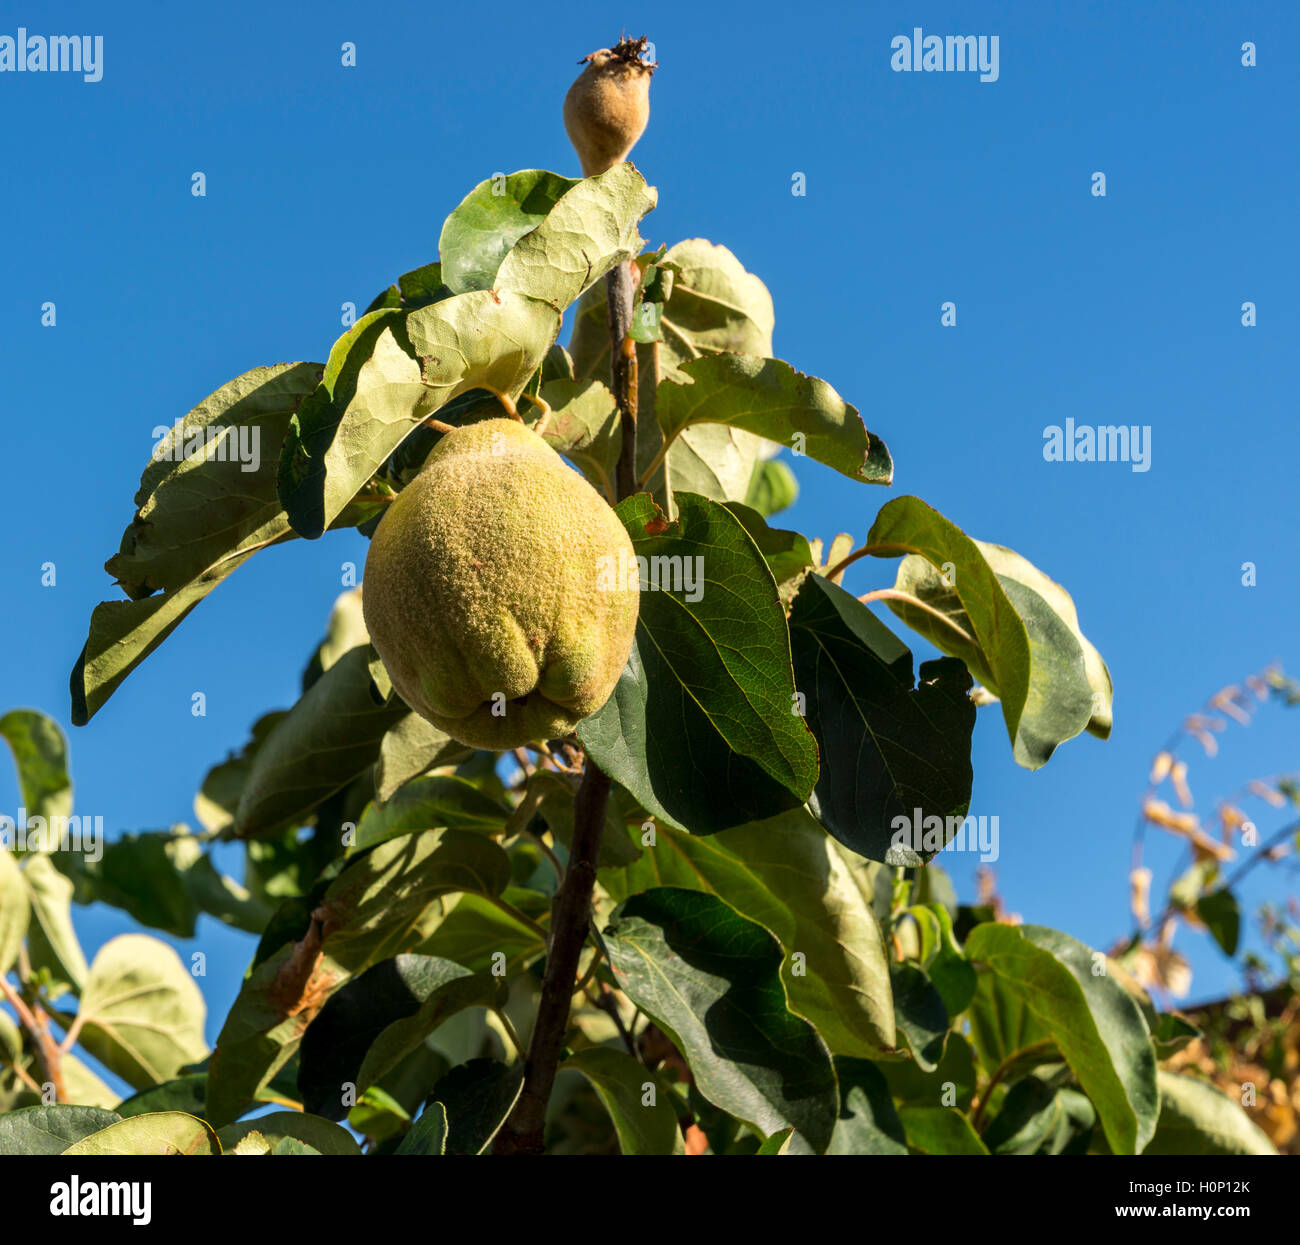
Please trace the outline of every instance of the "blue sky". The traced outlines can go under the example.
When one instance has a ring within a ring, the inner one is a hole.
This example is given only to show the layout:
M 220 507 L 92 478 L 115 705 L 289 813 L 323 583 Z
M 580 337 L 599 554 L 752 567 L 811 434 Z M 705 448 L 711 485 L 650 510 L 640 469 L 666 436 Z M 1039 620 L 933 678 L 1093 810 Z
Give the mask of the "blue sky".
M 196 785 L 265 709 L 289 705 L 349 561 L 365 558 L 362 538 L 346 533 L 261 554 L 210 597 L 84 729 L 69 727 L 67 681 L 96 602 L 116 595 L 101 564 L 116 549 L 157 424 L 169 424 L 227 379 L 260 363 L 325 357 L 346 300 L 362 306 L 398 274 L 433 259 L 442 218 L 474 184 L 498 171 L 542 166 L 576 176 L 559 109 L 579 56 L 628 32 L 652 37 L 658 54 L 650 127 L 634 156 L 661 199 L 641 229 L 652 245 L 700 235 L 728 245 L 773 291 L 777 355 L 831 382 L 889 444 L 897 466 L 894 489 L 864 488 L 803 460 L 803 499 L 783 520 L 811 535 L 865 534 L 879 505 L 902 492 L 919 494 L 973 535 L 1012 546 L 1068 587 L 1117 684 L 1113 739 L 1072 741 L 1034 775 L 1015 767 L 997 710 L 982 711 L 976 735 L 974 812 L 1000 817 L 999 883 L 1010 909 L 1104 947 L 1127 928 L 1126 876 L 1133 819 L 1151 755 L 1182 717 L 1219 688 L 1277 658 L 1300 671 L 1293 557 L 1296 363 L 1294 122 L 1300 19 L 1291 4 L 1076 4 L 897 4 L 413 5 L 230 3 L 214 8 L 63 4 L 7 13 L 0 32 L 103 34 L 104 78 L 2 73 L 0 322 L 8 357 L 0 376 L 0 456 L 8 475 L 11 521 L 0 562 L 11 595 L 0 619 L 3 706 L 45 709 L 69 729 L 79 812 L 103 816 L 111 833 L 188 821 Z M 1232 727 L 1215 762 L 1188 756 L 1201 807 L 1256 775 L 1300 768 L 1295 714 L 1270 706 L 1249 730 Z M 923 32 L 999 36 L 999 77 L 891 71 L 891 38 Z M 1043 428 L 1065 422 L 1151 426 L 1153 465 L 1043 462 Z M 253 941 L 204 920 L 196 946 L 209 954 L 210 1039 L 238 987 Z M 1201 998 L 1223 992 L 1234 976 L 1206 939 L 1179 933 Z M 83 909 L 77 923 L 89 953 L 131 924 L 119 914 Z M 863 562 L 847 581 L 857 593 L 892 582 L 892 564 Z M 1285 897 L 1295 875 L 1260 869 L 1248 897 Z M 1153 832 L 1158 887 L 1176 861 L 1174 848 Z M 973 859 L 949 861 L 963 895 L 973 893 Z M 11 773 L 0 769 L 0 810 L 18 804 Z M 957 327 L 940 326 L 940 303 L 956 302 Z M 342 42 L 357 43 L 357 67 L 340 67 Z M 1258 586 L 1241 586 L 1242 562 L 1258 564 Z M 207 693 L 207 717 L 191 717 L 192 692 Z M 1240 65 L 1245 40 L 1258 44 L 1258 67 Z M 1241 326 L 1244 301 L 1258 304 L 1258 326 Z M 57 304 L 57 327 L 41 327 L 43 302 Z M 189 193 L 195 170 L 207 175 L 206 198 Z M 56 564 L 57 587 L 40 586 L 44 562 Z M 1090 194 L 1095 171 L 1106 173 L 1107 197 Z M 806 174 L 807 196 L 791 196 L 793 173 Z

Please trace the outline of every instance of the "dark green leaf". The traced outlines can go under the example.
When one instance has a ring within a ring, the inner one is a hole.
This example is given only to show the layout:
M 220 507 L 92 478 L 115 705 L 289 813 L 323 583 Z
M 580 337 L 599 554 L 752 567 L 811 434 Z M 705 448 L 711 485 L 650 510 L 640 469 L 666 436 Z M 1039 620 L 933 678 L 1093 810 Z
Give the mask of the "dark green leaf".
M 635 652 L 607 705 L 578 726 L 578 736 L 595 762 L 631 792 L 649 812 L 693 833 L 707 833 L 774 815 L 807 799 L 817 775 L 816 744 L 794 708 L 794 686 L 785 618 L 770 571 L 740 524 L 726 508 L 694 495 L 679 493 L 680 521 L 653 535 L 662 518 L 647 494 L 624 500 L 618 511 L 657 591 L 643 584 Z
M 656 1075 L 626 1053 L 606 1047 L 592 1047 L 570 1056 L 561 1067 L 580 1072 L 585 1076 L 608 1111 L 617 1131 L 621 1151 L 624 1155 L 643 1154 L 675 1155 L 685 1153 L 684 1141 L 670 1097 L 671 1091 L 664 1086 Z
M 62 731 L 52 718 L 35 710 L 20 709 L 10 711 L 0 718 L 0 735 L 9 745 L 14 755 L 23 807 L 28 817 L 66 817 L 72 813 L 72 784 L 68 774 L 67 741 Z
M 1155 1056 L 1140 1008 L 1126 990 L 1110 976 L 1093 971 L 1101 961 L 1084 945 L 1062 933 L 1037 926 L 977 925 L 966 941 L 967 958 L 987 964 L 1045 1028 L 1096 1108 L 1110 1148 L 1117 1153 L 1140 1153 L 1152 1137 L 1159 1107 Z
M 26 1107 L 0 1114 L 0 1155 L 14 1155 L 61 1154 L 72 1144 L 104 1129 L 122 1119 L 116 1112 L 94 1107 L 59 1104 Z
M 920 865 L 937 853 L 958 830 L 968 810 L 971 788 L 970 740 L 976 711 L 968 696 L 971 680 L 961 663 L 947 658 L 923 664 L 915 686 L 911 654 L 865 605 L 820 575 L 804 580 L 789 620 L 796 682 L 806 699 L 807 721 L 821 748 L 821 774 L 809 806 L 816 817 L 842 843 L 866 857 L 893 865 Z
M 839 1115 L 827 1154 L 908 1154 L 904 1131 L 893 1102 L 889 1087 L 879 1068 L 869 1061 L 836 1056 L 834 1064 L 839 1086 Z
M 436 1084 L 425 1110 L 439 1102 L 446 1110 L 447 1129 L 444 1153 L 457 1155 L 474 1155 L 485 1153 L 519 1097 L 523 1084 L 522 1064 L 509 1067 L 488 1057 L 472 1060 L 453 1069 Z
M 860 482 L 887 484 L 892 481 L 892 461 L 883 441 L 866 430 L 856 409 L 845 403 L 828 383 L 802 374 L 783 361 L 739 354 L 717 354 L 682 363 L 680 370 L 688 383 L 665 383 L 658 388 L 656 415 L 665 440 L 671 443 L 685 428 L 702 423 L 728 424 L 790 447 Z
M 820 1154 L 828 1147 L 838 1108 L 837 1088 L 829 1053 L 814 1028 L 788 1010 L 780 978 L 781 949 L 769 933 L 712 895 L 675 888 L 659 888 L 628 899 L 615 910 L 605 936 L 618 986 L 665 1032 L 686 1058 L 701 1094 L 717 1106 L 745 1121 L 765 1136 L 789 1125 L 797 1128 L 805 1144 Z

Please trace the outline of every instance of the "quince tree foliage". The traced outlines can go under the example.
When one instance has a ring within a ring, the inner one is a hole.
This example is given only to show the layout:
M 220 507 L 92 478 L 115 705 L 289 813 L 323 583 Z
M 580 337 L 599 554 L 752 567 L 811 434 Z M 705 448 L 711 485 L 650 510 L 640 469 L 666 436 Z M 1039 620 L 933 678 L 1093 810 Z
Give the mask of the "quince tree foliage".
M 196 826 L 119 835 L 93 862 L 53 841 L 72 813 L 65 740 L 49 718 L 15 710 L 0 725 L 16 756 L 28 820 L 52 831 L 0 854 L 0 1152 L 237 1153 L 1135 1153 L 1187 1143 L 1234 1153 L 1269 1148 L 1230 1099 L 1159 1066 L 1185 1034 L 1103 956 L 1055 929 L 1001 923 L 989 909 L 959 905 L 933 858 L 963 826 L 971 798 L 971 735 L 978 708 L 1001 715 L 1015 761 L 1033 770 L 1079 733 L 1109 734 L 1112 683 L 1065 590 L 1012 549 L 972 537 L 925 500 L 892 496 L 887 411 L 863 416 L 830 385 L 773 356 L 770 294 L 727 248 L 698 238 L 646 252 L 638 226 L 657 198 L 629 162 L 580 180 L 532 169 L 482 182 L 449 214 L 434 261 L 387 286 L 320 361 L 259 367 L 221 386 L 178 422 L 145 469 L 120 549 L 106 564 L 125 598 L 98 605 L 70 679 L 74 722 L 84 725 L 209 593 L 264 548 L 356 530 L 370 538 L 438 445 L 487 420 L 515 420 L 618 521 L 608 545 L 640 596 L 599 704 L 582 703 L 572 731 L 494 750 L 458 740 L 454 713 L 434 723 L 404 702 L 367 632 L 363 584 L 344 592 L 304 665 L 300 699 L 257 718 L 241 748 L 210 768 L 195 799 Z M 175 952 L 145 932 L 114 939 L 87 965 L 72 927 L 71 904 L 95 901 L 122 908 L 144 927 L 190 938 L 203 914 L 255 936 L 249 966 L 212 1050 L 204 1043 L 204 1001 Z M 858 483 L 874 517 L 826 544 L 774 521 L 795 495 L 801 481 L 832 471 Z M 531 500 L 548 516 L 545 547 L 513 560 L 505 591 L 541 591 L 583 541 L 586 502 L 566 514 L 540 486 Z M 459 597 L 437 619 L 447 650 L 427 655 L 442 695 L 458 676 L 491 693 L 486 673 L 448 631 Z M 506 562 L 525 522 L 465 523 Z M 545 624 L 561 640 L 584 632 L 589 593 Z M 626 331 L 611 333 L 610 280 L 620 274 L 634 300 Z M 263 452 L 255 472 L 212 447 L 255 433 Z M 506 497 L 514 458 L 486 456 L 474 469 Z M 855 562 L 880 570 L 879 587 L 859 598 L 841 582 Z M 944 655 L 916 664 L 909 631 Z M 238 878 L 217 866 L 234 845 L 243 857 Z M 123 1099 L 86 1057 L 130 1087 Z

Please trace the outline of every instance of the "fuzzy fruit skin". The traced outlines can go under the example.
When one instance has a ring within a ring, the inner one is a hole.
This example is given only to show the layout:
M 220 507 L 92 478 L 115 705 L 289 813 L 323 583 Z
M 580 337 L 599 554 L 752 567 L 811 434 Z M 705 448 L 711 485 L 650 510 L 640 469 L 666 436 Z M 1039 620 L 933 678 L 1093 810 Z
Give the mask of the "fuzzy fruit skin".
M 633 545 L 621 522 L 597 492 L 537 435 L 516 420 L 487 420 L 446 433 L 430 454 L 420 474 L 396 497 L 373 535 L 364 573 L 363 610 L 368 631 L 399 695 L 419 714 L 466 746 L 498 750 L 563 736 L 606 702 L 627 661 L 635 633 L 640 593 L 625 586 L 626 567 L 635 566 Z
M 584 176 L 595 176 L 624 161 L 645 130 L 648 122 L 651 70 L 644 65 L 618 57 L 608 48 L 592 53 L 586 68 L 570 87 L 565 99 L 563 113 L 565 128 L 580 160 Z

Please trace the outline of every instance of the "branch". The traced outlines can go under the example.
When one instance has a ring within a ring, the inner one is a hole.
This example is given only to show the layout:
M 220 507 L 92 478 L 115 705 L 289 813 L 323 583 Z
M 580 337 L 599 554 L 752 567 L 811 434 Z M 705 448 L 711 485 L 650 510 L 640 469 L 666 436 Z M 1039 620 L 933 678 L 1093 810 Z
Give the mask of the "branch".
M 575 800 L 575 819 L 567 870 L 553 901 L 546 965 L 540 1001 L 529 1043 L 522 1091 L 493 1148 L 497 1154 L 542 1154 L 547 1107 L 563 1051 L 582 948 L 587 936 L 600 844 L 612 781 L 588 758 Z M 622 439 L 616 479 L 619 500 L 636 492 L 637 414 L 637 347 L 630 337 L 637 275 L 633 262 L 621 263 L 605 277 L 610 328 L 612 389 L 620 412 Z
M 19 1019 L 30 1035 L 44 1069 L 47 1081 L 54 1086 L 56 1101 L 67 1101 L 62 1075 L 61 1062 L 62 1051 L 50 1033 L 44 1013 L 38 1006 L 33 1010 L 4 976 L 0 976 L 0 991 L 18 1014 Z
M 575 801 L 575 820 L 569 866 L 562 886 L 554 900 L 547 960 L 540 1001 L 530 1040 L 522 1093 L 495 1144 L 495 1154 L 541 1154 L 547 1107 L 564 1044 L 580 952 L 586 937 L 596 872 L 596 860 L 612 780 L 590 761 Z

